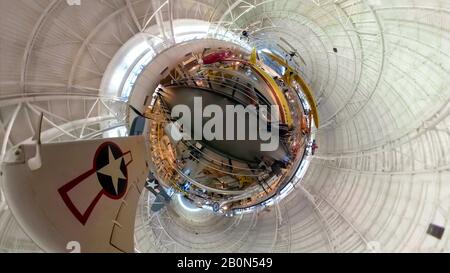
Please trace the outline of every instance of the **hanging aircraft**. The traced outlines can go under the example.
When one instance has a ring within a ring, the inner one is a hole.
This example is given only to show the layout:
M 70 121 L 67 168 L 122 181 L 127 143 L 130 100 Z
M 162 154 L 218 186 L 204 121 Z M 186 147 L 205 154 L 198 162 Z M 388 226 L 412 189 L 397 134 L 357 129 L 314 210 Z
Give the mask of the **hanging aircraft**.
M 154 174 L 150 172 L 146 180 L 145 187 L 148 190 L 154 194 L 156 198 L 151 207 L 152 212 L 157 212 L 164 208 L 166 204 L 170 202 L 171 198 L 167 193 L 163 187 L 161 187 L 158 181 L 153 175 Z
M 74 242 L 78 244 L 81 252 L 134 252 L 134 227 L 137 204 L 149 170 L 144 137 L 138 136 L 46 144 L 40 142 L 40 132 L 34 139 L 34 144 L 24 144 L 10 151 L 2 165 L 0 177 L 6 199 L 13 214 L 22 228 L 40 248 L 48 252 L 66 252 Z
M 203 63 L 204 65 L 212 64 L 225 60 L 232 57 L 233 56 L 233 52 L 229 50 L 221 50 L 216 52 L 215 52 L 202 57 Z
M 301 67 L 299 63 L 296 60 L 296 58 L 300 60 L 302 62 L 303 66 L 306 66 L 307 65 L 305 61 L 302 56 L 298 53 L 297 49 L 293 46 L 285 39 L 282 37 L 280 37 L 280 40 L 290 48 L 289 50 L 287 49 L 279 43 L 276 45 L 281 49 L 290 57 L 290 61 L 295 63 L 297 67 Z

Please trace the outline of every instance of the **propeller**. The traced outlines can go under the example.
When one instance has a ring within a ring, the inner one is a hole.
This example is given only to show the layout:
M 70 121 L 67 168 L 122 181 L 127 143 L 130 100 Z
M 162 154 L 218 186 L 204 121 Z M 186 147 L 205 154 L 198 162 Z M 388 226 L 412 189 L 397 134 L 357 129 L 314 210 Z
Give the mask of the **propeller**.
M 133 112 L 137 115 L 146 119 L 150 119 L 150 118 L 141 113 L 141 112 L 130 104 L 131 105 L 128 105 Z

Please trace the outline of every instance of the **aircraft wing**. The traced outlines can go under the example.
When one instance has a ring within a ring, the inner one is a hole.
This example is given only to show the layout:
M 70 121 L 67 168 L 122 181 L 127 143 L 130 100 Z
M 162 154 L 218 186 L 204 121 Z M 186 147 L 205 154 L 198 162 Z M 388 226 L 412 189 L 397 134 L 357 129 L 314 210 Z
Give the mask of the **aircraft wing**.
M 39 147 L 43 166 L 32 172 L 26 162 L 35 155 L 35 145 L 23 145 L 9 155 L 8 162 L 2 165 L 2 177 L 5 196 L 14 216 L 23 229 L 39 247 L 48 252 L 68 252 L 69 245 L 78 244 L 81 252 L 134 252 L 134 225 L 137 204 L 149 170 L 145 142 L 142 136 L 60 143 L 43 144 Z
M 152 212 L 156 212 L 162 209 L 166 204 L 167 203 L 171 201 L 171 198 L 164 189 L 164 188 L 160 186 L 158 181 L 154 178 L 152 174 L 149 174 L 145 186 L 145 188 L 154 194 L 156 198 L 151 207 Z

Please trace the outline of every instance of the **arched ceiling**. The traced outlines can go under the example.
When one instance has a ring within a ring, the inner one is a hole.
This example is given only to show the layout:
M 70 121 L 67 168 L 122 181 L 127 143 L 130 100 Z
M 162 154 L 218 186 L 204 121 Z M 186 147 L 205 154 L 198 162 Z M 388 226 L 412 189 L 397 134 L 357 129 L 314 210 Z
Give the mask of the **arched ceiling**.
M 100 86 L 103 75 L 110 61 L 124 43 L 139 32 L 154 31 L 170 44 L 173 22 L 179 19 L 198 19 L 211 23 L 210 34 L 214 35 L 219 26 L 239 34 L 244 29 L 249 30 L 251 45 L 275 50 L 296 49 L 303 60 L 298 59 L 299 68 L 311 86 L 318 101 L 322 127 L 316 132 L 320 149 L 300 186 L 284 201 L 270 210 L 236 218 L 204 216 L 197 232 L 189 226 L 189 217 L 175 217 L 176 212 L 168 211 L 155 222 L 155 226 L 139 228 L 139 221 L 145 224 L 147 215 L 144 210 L 138 215 L 137 246 L 141 251 L 221 251 L 367 251 L 374 245 L 385 251 L 450 251 L 448 232 L 440 241 L 426 234 L 429 223 L 433 223 L 448 227 L 450 216 L 450 156 L 446 151 L 450 150 L 450 84 L 448 74 L 450 70 L 450 3 L 445 0 L 366 0 L 362 1 L 282 0 L 224 0 L 151 0 L 81 0 L 81 5 L 70 6 L 63 0 L 47 0 L 27 1 L 0 0 L 0 133 L 3 151 L 27 139 L 33 134 L 32 123 L 37 118 L 32 109 L 50 113 L 48 128 L 83 119 L 113 103 L 111 98 L 101 98 Z M 15 241 L 13 231 L 0 226 L 3 236 Z M 92 134 L 101 129 L 94 123 L 86 129 Z M 0 206 L 3 227 L 8 219 Z M 28 248 L 10 242 L 7 248 Z M 209 244 L 214 240 L 223 241 L 221 245 Z

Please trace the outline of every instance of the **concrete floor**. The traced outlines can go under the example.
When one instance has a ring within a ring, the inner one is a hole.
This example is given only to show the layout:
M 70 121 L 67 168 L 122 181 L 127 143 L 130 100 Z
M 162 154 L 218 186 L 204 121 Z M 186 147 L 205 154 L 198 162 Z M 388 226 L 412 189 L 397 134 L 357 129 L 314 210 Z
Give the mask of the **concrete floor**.
M 259 162 L 259 158 L 269 156 L 278 160 L 282 159 L 287 154 L 281 144 L 277 151 L 270 153 L 262 152 L 260 148 L 263 141 L 259 140 L 216 140 L 208 141 L 203 138 L 200 142 L 204 145 L 208 146 L 208 148 L 230 159 L 242 161 L 250 163 L 255 163 Z M 164 97 L 166 101 L 171 109 L 175 106 L 180 104 L 187 105 L 190 109 L 194 109 L 194 96 L 202 98 L 203 106 L 203 110 L 206 106 L 214 104 L 219 106 L 225 112 L 226 105 L 238 105 L 239 103 L 225 96 L 202 88 L 180 87 L 172 87 L 168 88 L 165 88 Z M 257 124 L 250 124 L 250 118 L 247 114 L 245 124 L 246 135 L 248 136 L 250 131 L 258 130 Z M 193 117 L 192 120 L 192 125 L 187 129 L 191 131 L 194 136 L 193 123 Z M 236 133 L 238 124 L 235 119 L 234 126 L 235 124 L 234 131 Z M 211 118 L 203 118 L 203 126 L 207 121 Z M 226 126 L 224 125 L 223 132 L 224 137 L 226 134 Z M 226 124 L 226 119 L 224 114 L 223 123 L 221 124 Z M 201 109 L 196 109 L 194 110 L 201 111 Z M 192 113 L 192 118 L 194 114 Z

